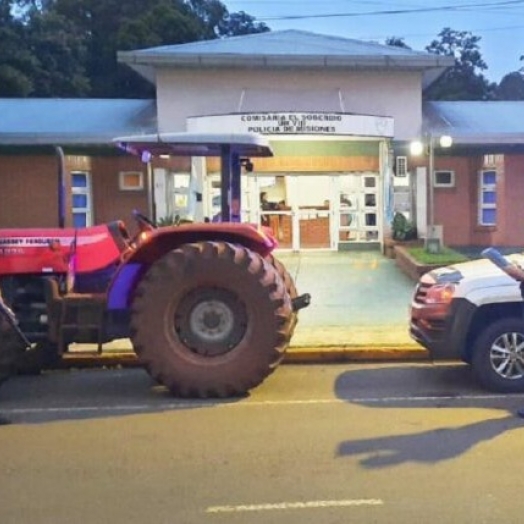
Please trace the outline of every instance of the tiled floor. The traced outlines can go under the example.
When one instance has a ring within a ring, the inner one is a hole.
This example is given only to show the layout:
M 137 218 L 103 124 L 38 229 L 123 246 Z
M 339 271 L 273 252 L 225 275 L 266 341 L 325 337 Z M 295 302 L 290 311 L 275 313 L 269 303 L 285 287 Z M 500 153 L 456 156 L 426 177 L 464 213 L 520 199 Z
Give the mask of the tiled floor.
M 311 305 L 299 312 L 299 321 L 293 341 L 293 345 L 338 344 L 354 343 L 356 339 L 380 344 L 381 340 L 386 345 L 397 343 L 408 344 L 412 342 L 408 334 L 408 307 L 415 284 L 396 267 L 394 260 L 386 258 L 379 250 L 372 251 L 338 252 L 303 252 L 299 253 L 277 252 L 276 256 L 281 260 L 294 278 L 299 293 L 310 293 L 312 298 Z

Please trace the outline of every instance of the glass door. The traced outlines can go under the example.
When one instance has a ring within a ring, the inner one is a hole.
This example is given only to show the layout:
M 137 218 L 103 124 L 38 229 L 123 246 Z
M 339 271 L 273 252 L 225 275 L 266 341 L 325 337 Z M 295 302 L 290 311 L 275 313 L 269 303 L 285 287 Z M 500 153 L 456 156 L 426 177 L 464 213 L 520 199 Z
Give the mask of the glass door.
M 332 177 L 325 175 L 315 175 L 303 174 L 296 177 L 296 185 L 295 198 L 293 203 L 296 209 L 298 219 L 296 223 L 298 249 L 333 249 L 331 230 Z
M 256 222 L 271 229 L 274 237 L 277 238 L 279 249 L 292 249 L 295 241 L 294 237 L 293 222 L 293 217 L 294 213 L 289 200 L 290 189 L 289 182 L 289 177 L 284 175 L 257 175 L 252 179 L 256 182 L 254 190 L 258 196 L 258 200 L 252 205 L 252 210 L 256 209 L 256 213 L 252 212 L 250 218 L 252 222 Z
M 352 174 L 340 175 L 339 182 L 338 238 L 339 244 L 379 242 L 381 237 L 381 208 L 379 184 L 379 175 L 374 173 Z
M 212 222 L 221 222 L 221 178 L 220 174 L 214 173 L 206 175 L 206 186 L 204 208 L 204 217 Z M 246 175 L 242 175 L 241 182 L 241 207 L 240 211 L 241 217 L 241 222 L 255 221 L 251 215 L 251 211 L 253 204 L 252 196 L 254 190 L 253 185 Z

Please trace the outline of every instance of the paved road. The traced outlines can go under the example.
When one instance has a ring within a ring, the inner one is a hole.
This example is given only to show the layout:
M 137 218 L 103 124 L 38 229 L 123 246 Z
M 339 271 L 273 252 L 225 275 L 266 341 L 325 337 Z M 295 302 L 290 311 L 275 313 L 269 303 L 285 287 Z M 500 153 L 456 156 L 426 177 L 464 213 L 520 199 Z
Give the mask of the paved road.
M 139 369 L 57 372 L 40 377 L 21 377 L 6 383 L 0 391 L 0 415 L 12 422 L 0 427 L 0 523 L 141 523 L 151 521 L 158 523 L 361 523 L 521 523 L 524 509 L 520 463 L 524 433 L 524 421 L 512 415 L 524 402 L 524 395 L 503 396 L 480 391 L 465 366 L 417 364 L 369 365 L 283 366 L 248 398 L 217 402 L 178 400 L 168 396 Z

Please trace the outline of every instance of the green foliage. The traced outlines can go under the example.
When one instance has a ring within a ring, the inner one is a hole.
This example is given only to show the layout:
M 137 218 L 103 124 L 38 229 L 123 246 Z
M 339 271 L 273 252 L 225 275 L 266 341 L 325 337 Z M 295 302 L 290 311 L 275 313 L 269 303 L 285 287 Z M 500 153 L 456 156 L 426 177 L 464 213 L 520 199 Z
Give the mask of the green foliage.
M 0 96 L 7 97 L 24 97 L 30 95 L 34 87 L 34 82 L 32 78 L 32 72 L 36 66 L 37 62 L 26 41 L 27 33 L 26 28 L 22 21 L 14 18 L 11 8 L 13 3 L 9 0 L 0 0 Z
M 468 261 L 468 257 L 459 252 L 445 246 L 442 246 L 438 253 L 429 253 L 424 246 L 418 246 L 416 247 L 411 247 L 407 248 L 408 253 L 418 262 L 424 264 L 447 265 Z
M 455 57 L 455 65 L 444 72 L 442 76 L 425 91 L 424 98 L 430 100 L 484 100 L 493 99 L 496 84 L 490 84 L 481 72 L 488 68 L 480 53 L 479 44 L 481 38 L 473 35 L 468 31 L 456 31 L 445 27 L 439 34 L 439 40 L 434 40 L 425 48 L 429 52 L 439 55 Z
M 76 34 L 76 26 L 64 16 L 52 11 L 41 13 L 37 11 L 33 15 L 31 24 L 27 29 L 27 36 L 32 47 L 37 64 L 33 71 L 34 88 L 30 96 L 47 97 L 71 97 L 86 96 L 90 91 L 90 82 L 86 75 L 86 71 L 84 66 L 87 55 L 86 40 L 84 36 Z
M 137 98 L 150 98 L 155 96 L 154 86 L 125 65 L 118 63 L 117 52 L 269 31 L 269 27 L 244 12 L 230 13 L 225 5 L 218 0 L 0 0 L 0 96 L 120 97 Z M 481 73 L 487 68 L 479 49 L 479 38 L 466 31 L 455 31 L 446 27 L 426 49 L 430 52 L 455 57 L 455 65 L 425 91 L 425 99 L 452 100 L 519 99 L 521 91 L 516 77 L 506 80 L 514 84 L 501 86 L 500 93 L 495 93 L 495 84 L 490 84 Z M 408 48 L 403 38 L 389 37 L 387 45 Z
M 397 212 L 394 216 L 392 223 L 392 239 L 402 241 L 412 240 L 417 238 L 417 233 L 416 229 L 412 223 L 401 213 Z
M 152 98 L 155 94 L 154 86 L 125 65 L 118 63 L 117 52 L 158 46 L 179 44 L 209 39 L 267 31 L 269 28 L 244 12 L 230 13 L 224 4 L 218 0 L 77 0 L 0 0 L 0 96 L 88 97 L 103 97 Z
M 388 37 L 385 42 L 386 45 L 406 49 L 411 49 L 404 41 L 404 37 L 396 37 L 392 36 L 394 37 Z
M 524 100 L 524 73 L 516 71 L 505 75 L 498 86 L 496 92 L 496 96 L 498 100 Z
M 193 221 L 188 218 L 184 218 L 177 214 L 175 215 L 169 215 L 158 219 L 156 223 L 158 227 L 177 226 L 184 224 L 192 223 Z
M 242 11 L 237 13 L 228 14 L 218 25 L 219 37 L 225 37 L 243 35 L 266 32 L 270 31 L 269 27 L 265 24 L 260 22 L 256 22 L 255 18 Z

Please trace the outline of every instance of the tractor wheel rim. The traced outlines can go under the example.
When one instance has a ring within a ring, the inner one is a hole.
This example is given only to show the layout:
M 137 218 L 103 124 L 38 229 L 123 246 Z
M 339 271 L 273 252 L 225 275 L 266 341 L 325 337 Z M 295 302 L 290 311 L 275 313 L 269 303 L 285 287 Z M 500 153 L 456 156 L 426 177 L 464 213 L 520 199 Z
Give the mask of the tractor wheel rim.
M 226 354 L 238 345 L 246 333 L 247 327 L 247 313 L 245 305 L 241 302 L 236 294 L 226 289 L 218 288 L 199 289 L 197 288 L 188 293 L 182 300 L 177 309 L 175 317 L 175 330 L 183 343 L 192 353 L 206 357 L 212 357 Z
M 189 318 L 190 330 L 203 340 L 209 342 L 218 342 L 227 338 L 234 328 L 234 313 L 226 303 L 216 300 L 209 300 L 198 304 L 191 313 Z

